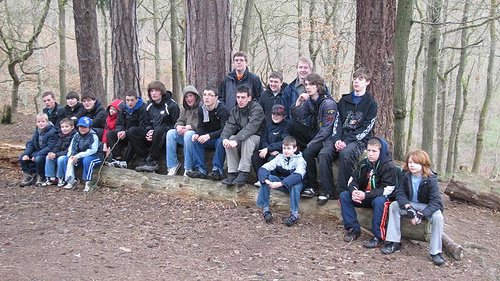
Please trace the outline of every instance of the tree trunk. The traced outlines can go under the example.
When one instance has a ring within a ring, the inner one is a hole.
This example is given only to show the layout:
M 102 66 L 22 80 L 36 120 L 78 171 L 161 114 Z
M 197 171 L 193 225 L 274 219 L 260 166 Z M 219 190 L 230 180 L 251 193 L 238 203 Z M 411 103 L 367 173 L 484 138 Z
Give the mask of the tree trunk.
M 487 73 L 486 78 L 486 96 L 482 106 L 480 115 L 479 119 L 478 130 L 476 140 L 476 147 L 472 170 L 474 172 L 478 174 L 481 163 L 483 151 L 484 143 L 484 135 L 486 128 L 487 119 L 492 98 L 494 91 L 493 85 L 495 76 L 493 72 L 495 68 L 495 53 L 497 42 L 496 33 L 495 20 L 490 20 L 489 24 L 490 44 L 488 59 Z M 497 0 L 490 0 L 491 5 L 490 10 L 490 19 L 496 18 Z
M 112 46 L 113 83 L 114 92 L 113 93 L 114 98 L 125 99 L 125 93 L 130 90 L 136 91 L 137 95 L 141 96 L 140 89 L 139 62 L 138 55 L 139 50 L 137 32 L 136 0 L 112 0 L 111 5 Z
M 97 24 L 96 5 L 96 0 L 86 0 L 88 1 L 73 0 L 73 9 L 75 25 L 75 32 L 80 79 L 80 87 L 82 93 L 89 92 L 95 94 L 98 100 L 102 101 L 106 101 L 106 94 L 103 90 L 103 83 L 99 45 L 99 41 Z
M 67 91 L 66 84 L 66 65 L 67 61 L 66 54 L 66 21 L 65 6 L 68 0 L 58 0 L 58 9 L 59 13 L 58 22 L 58 28 L 59 50 L 59 103 L 63 105 L 66 101 L 65 96 Z
M 464 171 L 459 170 L 454 173 L 453 177 L 446 186 L 444 193 L 448 195 L 452 199 L 456 199 L 468 202 L 480 206 L 486 207 L 495 210 L 500 211 L 500 188 L 499 184 L 473 173 L 469 173 Z
M 455 97 L 455 102 L 451 126 L 448 148 L 446 168 L 445 170 L 447 175 L 449 175 L 453 173 L 456 166 L 453 160 L 456 152 L 456 148 L 458 136 L 459 128 L 459 121 L 462 110 L 463 81 L 466 62 L 468 39 L 468 30 L 466 26 L 468 18 L 468 13 L 470 4 L 470 0 L 467 0 L 464 5 L 463 15 L 462 20 L 461 42 L 459 64 L 458 70 L 455 82 L 455 88 L 456 92 Z
M 394 118 L 394 159 L 403 160 L 405 153 L 405 124 L 407 112 L 406 109 L 406 73 L 408 54 L 408 47 L 409 37 L 412 25 L 414 0 L 409 0 L 407 1 L 398 1 L 398 4 L 396 20 L 395 39 L 394 43 L 395 47 L 394 62 Z
M 424 85 L 423 113 L 422 124 L 422 149 L 426 151 L 433 160 L 433 145 L 435 124 L 436 106 L 437 69 L 438 69 L 439 44 L 440 32 L 437 24 L 440 22 L 440 18 L 442 5 L 442 0 L 432 0 L 428 2 L 427 9 L 427 21 L 431 23 L 428 29 L 429 33 L 428 42 L 428 47 L 426 59 L 426 69 Z
M 178 29 L 178 24 L 177 9 L 173 8 L 177 5 L 175 0 L 170 0 L 171 7 L 170 12 L 171 10 L 171 36 L 170 40 L 172 59 L 172 91 L 175 98 L 178 102 L 182 99 L 180 79 L 180 74 L 179 70 L 181 67 L 179 63 L 179 53 L 178 38 L 179 38 L 177 33 Z
M 160 37 L 159 16 L 160 16 L 158 12 L 158 0 L 152 0 L 153 12 L 152 17 L 153 15 L 153 21 L 154 43 L 154 54 L 155 76 L 155 80 L 159 81 L 161 78 L 161 70 L 160 49 Z
M 317 35 L 318 29 L 317 31 L 316 10 L 316 0 L 310 0 L 309 3 L 309 33 L 308 46 L 309 56 L 313 63 L 313 65 L 316 65 L 316 62 L 319 49 L 319 43 L 317 49 L 315 48 L 314 44 L 317 40 Z
M 356 29 L 355 66 L 357 68 L 363 66 L 370 68 L 373 74 L 369 89 L 378 103 L 378 114 L 376 129 L 376 134 L 385 138 L 393 148 L 394 114 L 393 92 L 394 88 L 394 37 L 396 0 L 383 1 L 357 0 L 357 6 Z
M 246 0 L 244 15 L 242 23 L 242 28 L 241 32 L 240 45 L 239 51 L 242 51 L 248 53 L 249 49 L 250 34 L 252 29 L 253 15 L 254 4 L 254 0 Z
M 103 84 L 104 89 L 104 93 L 108 96 L 109 85 L 108 80 L 109 82 L 109 25 L 107 11 L 108 10 L 105 5 L 101 3 L 99 6 L 104 24 L 105 25 L 104 30 L 104 39 L 103 56 L 104 64 L 103 62 L 104 70 Z
M 217 1 L 205 0 L 187 0 L 187 29 L 186 34 L 187 42 L 187 76 L 189 84 L 194 84 L 200 91 L 209 85 L 217 88 L 226 73 L 229 72 L 231 63 L 231 30 L 230 7 L 230 1 L 226 0 Z
M 302 55 L 302 37 L 303 32 L 302 27 L 303 24 L 302 19 L 302 0 L 297 0 L 297 17 L 298 15 L 297 22 L 297 41 L 298 45 L 297 45 L 299 56 L 300 58 Z

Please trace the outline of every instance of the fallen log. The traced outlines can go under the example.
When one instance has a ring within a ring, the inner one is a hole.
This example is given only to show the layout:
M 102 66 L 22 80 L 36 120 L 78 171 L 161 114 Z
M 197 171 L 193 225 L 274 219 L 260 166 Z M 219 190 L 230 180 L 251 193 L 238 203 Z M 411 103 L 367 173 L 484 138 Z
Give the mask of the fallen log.
M 18 160 L 18 158 L 21 153 L 25 150 L 25 146 L 24 145 L 20 145 L 7 143 L 0 143 L 0 161 L 7 161 L 11 163 L 19 161 Z
M 472 203 L 476 205 L 493 209 L 499 211 L 500 209 L 500 186 L 499 184 L 484 178 L 476 174 L 463 171 L 457 171 L 449 181 L 445 190 L 445 193 L 452 199 L 457 199 Z
M 464 254 L 464 250 L 462 246 L 454 242 L 447 234 L 443 233 L 442 238 L 442 244 L 444 251 L 454 258 L 454 259 L 459 261 L 462 260 Z

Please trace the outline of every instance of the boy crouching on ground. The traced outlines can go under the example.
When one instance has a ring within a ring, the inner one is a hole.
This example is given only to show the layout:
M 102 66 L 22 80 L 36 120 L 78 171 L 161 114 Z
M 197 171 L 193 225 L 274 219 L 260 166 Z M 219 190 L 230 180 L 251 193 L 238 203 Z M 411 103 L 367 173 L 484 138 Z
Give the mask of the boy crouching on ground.
M 76 180 L 74 170 L 74 166 L 83 166 L 83 172 L 82 177 L 85 184 L 84 192 L 88 192 L 92 189 L 91 181 L 94 168 L 100 166 L 102 163 L 103 157 L 102 144 L 100 143 L 96 132 L 91 129 L 92 121 L 89 117 L 84 116 L 79 119 L 77 124 L 78 130 L 78 134 L 75 134 L 68 149 L 68 155 L 65 176 L 66 185 L 63 187 L 66 189 L 74 189 L 76 186 Z
M 258 178 L 261 185 L 257 199 L 257 206 L 263 209 L 263 217 L 266 223 L 270 223 L 273 218 L 270 208 L 269 199 L 270 201 L 270 188 L 279 190 L 289 192 L 290 196 L 290 204 L 291 214 L 282 221 L 287 226 L 293 226 L 299 219 L 299 207 L 298 207 L 300 196 L 303 186 L 302 181 L 306 173 L 306 163 L 301 153 L 295 154 L 297 150 L 297 143 L 294 137 L 288 136 L 283 139 L 282 149 L 283 153 L 278 155 L 269 162 L 264 164 L 258 171 Z

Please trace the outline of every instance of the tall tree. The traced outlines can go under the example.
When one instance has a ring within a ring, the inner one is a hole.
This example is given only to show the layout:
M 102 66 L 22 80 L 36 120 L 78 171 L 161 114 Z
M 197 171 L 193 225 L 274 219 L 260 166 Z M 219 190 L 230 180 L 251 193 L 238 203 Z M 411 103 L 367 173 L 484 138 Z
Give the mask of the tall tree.
M 476 140 L 476 147 L 473 164 L 472 171 L 478 173 L 481 163 L 484 145 L 484 135 L 490 106 L 494 91 L 493 82 L 494 84 L 495 54 L 497 43 L 496 31 L 495 23 L 497 15 L 496 11 L 498 6 L 497 0 L 490 0 L 490 11 L 489 32 L 490 40 L 486 81 L 486 96 L 481 109 Z
M 423 114 L 422 123 L 422 148 L 427 151 L 431 158 L 433 157 L 433 145 L 435 124 L 436 108 L 436 97 L 439 45 L 440 32 L 439 27 L 442 4 L 442 0 L 430 0 L 427 5 L 427 20 L 430 24 L 429 29 L 428 46 L 425 64 L 427 69 L 425 77 L 424 86 Z
M 25 80 L 20 76 L 19 71 L 20 69 L 23 73 L 22 65 L 33 55 L 34 51 L 45 47 L 36 46 L 36 41 L 41 32 L 49 10 L 51 0 L 47 0 L 43 2 L 41 14 L 39 18 L 35 19 L 31 27 L 31 32 L 21 33 L 14 23 L 18 20 L 11 17 L 7 2 L 4 3 L 6 10 L 6 17 L 5 22 L 0 27 L 0 39 L 1 41 L 0 50 L 6 54 L 7 58 L 7 66 L 9 74 L 12 80 L 11 101 L 11 109 L 13 113 L 17 112 L 19 100 L 19 87 Z M 32 8 L 37 10 L 37 5 Z
M 104 37 L 103 39 L 104 43 L 103 50 L 103 58 L 104 76 L 103 78 L 104 94 L 105 92 L 107 97 L 109 86 L 108 87 L 109 76 L 109 23 L 108 16 L 110 8 L 110 0 L 98 0 L 98 9 L 100 10 L 102 19 L 104 24 L 104 28 L 103 29 L 104 33 Z
M 406 74 L 408 54 L 408 43 L 412 24 L 414 0 L 410 0 L 406 1 L 398 1 L 398 6 L 397 10 L 395 36 L 394 77 L 394 159 L 404 159 L 405 149 L 405 124 L 407 112 L 406 109 Z
M 73 9 L 75 25 L 75 33 L 77 50 L 77 54 L 79 65 L 80 83 L 81 93 L 87 92 L 94 93 L 99 101 L 106 102 L 106 94 L 103 90 L 103 82 L 101 66 L 97 21 L 96 6 L 96 0 L 86 0 L 88 1 L 73 0 Z
M 177 100 L 181 100 L 182 96 L 181 91 L 181 78 L 180 69 L 183 67 L 180 63 L 180 52 L 178 43 L 179 39 L 178 32 L 178 22 L 177 9 L 173 8 L 177 5 L 175 0 L 170 0 L 171 8 L 170 10 L 171 14 L 171 36 L 170 40 L 172 59 L 172 89 L 174 96 Z
M 136 0 L 112 0 L 111 5 L 112 46 L 113 85 L 113 94 L 114 98 L 118 98 L 125 99 L 125 93 L 130 90 L 134 90 L 140 96 L 140 87 L 139 64 L 138 54 L 139 50 L 137 31 Z
M 382 136 L 387 139 L 392 147 L 393 141 L 394 122 L 393 99 L 394 67 L 393 63 L 394 57 L 394 41 L 395 19 L 396 5 L 395 0 L 382 1 L 362 0 L 357 0 L 356 33 L 355 56 L 355 68 L 364 66 L 372 70 L 373 76 L 370 85 L 370 89 L 379 104 L 378 111 L 377 125 L 375 129 L 377 135 Z
M 249 47 L 250 35 L 252 29 L 253 15 L 254 4 L 254 0 L 246 0 L 246 2 L 244 14 L 241 31 L 240 46 L 239 50 L 244 52 L 248 52 L 249 51 Z
M 65 96 L 67 91 L 66 88 L 66 65 L 67 61 L 66 56 L 66 11 L 65 7 L 68 0 L 58 0 L 58 9 L 59 13 L 58 22 L 58 28 L 59 50 L 59 95 L 60 95 L 59 99 L 61 103 L 65 100 Z
M 213 1 L 209 0 L 187 0 L 186 10 L 187 14 L 186 46 L 187 52 L 187 82 L 195 85 L 198 89 L 202 89 L 208 85 L 216 87 L 220 84 L 225 74 L 230 70 L 231 60 L 231 30 L 230 7 L 230 0 Z

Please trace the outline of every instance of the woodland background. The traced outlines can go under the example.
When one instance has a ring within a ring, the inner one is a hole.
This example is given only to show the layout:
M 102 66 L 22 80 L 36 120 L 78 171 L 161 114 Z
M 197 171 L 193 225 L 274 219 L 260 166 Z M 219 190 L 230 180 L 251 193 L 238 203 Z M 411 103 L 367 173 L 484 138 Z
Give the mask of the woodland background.
M 394 145 L 396 158 L 400 159 L 408 149 L 421 147 L 431 152 L 435 170 L 442 175 L 449 175 L 462 166 L 489 177 L 497 177 L 500 163 L 500 145 L 499 74 L 497 45 L 499 17 L 497 0 L 388 0 L 382 1 L 360 0 L 298 0 L 294 1 L 266 0 L 184 0 L 67 1 L 63 0 L 0 0 L 0 105 L 12 107 L 15 112 L 32 114 L 42 109 L 40 94 L 49 89 L 60 95 L 63 105 L 65 94 L 71 90 L 93 90 L 105 104 L 128 89 L 135 89 L 145 97 L 145 89 L 150 80 L 162 80 L 178 97 L 181 88 L 189 82 L 201 89 L 208 83 L 217 83 L 230 68 L 230 51 L 243 50 L 249 54 L 249 68 L 265 82 L 270 71 L 277 70 L 283 71 L 286 83 L 292 81 L 296 75 L 295 65 L 299 56 L 310 56 L 315 64 L 315 71 L 325 77 L 336 99 L 350 91 L 350 77 L 355 66 L 363 64 L 367 57 L 384 59 L 387 72 L 375 67 L 374 95 L 389 94 L 389 99 L 379 100 L 381 108 L 390 109 L 377 124 L 377 133 L 389 137 Z M 196 47 L 214 39 L 220 43 L 218 54 Z M 379 48 L 371 36 L 381 37 L 387 43 Z M 209 73 L 197 74 L 197 65 L 206 68 Z M 218 72 L 211 72 L 212 67 L 218 67 Z M 363 49 L 371 51 L 362 54 Z

